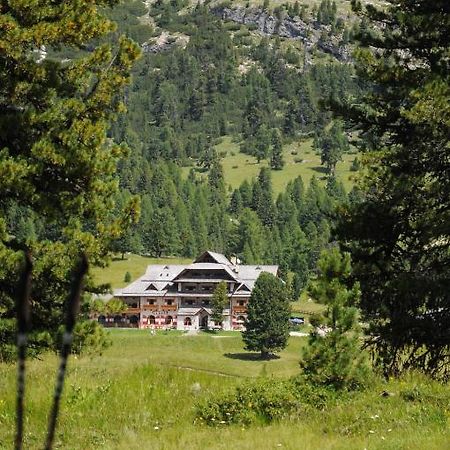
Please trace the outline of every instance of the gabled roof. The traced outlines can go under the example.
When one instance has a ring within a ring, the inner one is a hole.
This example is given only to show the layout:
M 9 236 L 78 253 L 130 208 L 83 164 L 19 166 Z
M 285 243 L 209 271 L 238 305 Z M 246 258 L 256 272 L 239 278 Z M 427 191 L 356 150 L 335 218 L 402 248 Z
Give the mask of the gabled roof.
M 230 261 L 222 254 L 214 252 L 208 251 L 206 251 L 195 260 L 194 263 L 215 263 L 227 265 L 232 265 Z
M 236 274 L 231 268 L 227 265 L 216 263 L 196 263 L 196 262 L 186 267 L 178 274 L 173 278 L 173 281 L 176 281 L 180 279 L 186 278 L 190 278 L 188 274 L 193 271 L 222 271 L 226 272 L 229 277 L 233 280 L 237 281 Z
M 238 287 L 235 292 L 241 295 L 248 295 L 252 290 L 256 280 L 262 272 L 268 272 L 276 276 L 278 271 L 278 266 L 274 265 L 232 265 L 228 259 L 222 254 L 207 251 L 203 253 L 195 262 L 189 265 L 149 265 L 144 275 L 127 286 L 114 292 L 114 296 L 131 296 L 142 295 L 161 296 L 173 294 L 176 289 L 175 282 L 179 280 L 190 280 L 189 271 L 200 271 L 211 272 L 204 280 L 197 273 L 193 279 L 198 282 L 216 282 L 221 277 L 219 272 L 225 272 L 227 276 L 222 273 L 223 279 L 228 278 L 238 283 Z

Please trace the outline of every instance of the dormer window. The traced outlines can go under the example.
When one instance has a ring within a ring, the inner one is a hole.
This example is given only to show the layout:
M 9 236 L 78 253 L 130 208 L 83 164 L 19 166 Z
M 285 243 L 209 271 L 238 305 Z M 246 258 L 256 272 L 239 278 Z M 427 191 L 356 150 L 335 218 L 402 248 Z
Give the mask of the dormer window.
M 167 300 L 166 304 L 167 302 L 167 306 L 168 304 L 169 306 L 173 304 L 173 300 Z

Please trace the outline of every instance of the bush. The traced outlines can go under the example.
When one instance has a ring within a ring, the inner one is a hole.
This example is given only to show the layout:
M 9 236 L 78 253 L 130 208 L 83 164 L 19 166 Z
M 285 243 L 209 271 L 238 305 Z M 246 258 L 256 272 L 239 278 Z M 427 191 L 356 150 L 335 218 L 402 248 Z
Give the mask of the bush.
M 275 421 L 288 418 L 297 415 L 301 409 L 299 393 L 294 384 L 291 380 L 284 381 L 269 379 L 262 379 L 264 380 L 250 382 L 238 387 L 235 392 L 227 393 L 223 395 L 209 400 L 197 406 L 197 416 L 198 420 L 209 425 L 219 425 L 236 423 L 248 425 L 254 423 L 266 424 Z
M 73 334 L 72 353 L 77 355 L 86 354 L 90 355 L 95 354 L 101 355 L 103 351 L 111 345 L 111 342 L 107 335 L 107 333 L 103 327 L 96 321 L 87 320 L 85 321 L 79 322 L 75 325 Z M 61 327 L 58 333 L 57 339 L 58 343 L 58 348 L 61 348 L 62 341 L 63 327 Z
M 289 153 L 292 153 L 290 154 L 294 156 L 298 155 L 298 151 L 296 150 L 294 150 Z
M 356 157 L 355 157 L 350 167 L 350 171 L 355 171 L 355 172 L 359 170 L 361 166 L 361 164 L 358 158 Z
M 130 272 L 127 271 L 124 277 L 124 282 L 128 282 L 127 283 L 131 282 L 132 277 L 131 276 Z
M 233 165 L 232 168 L 234 169 L 236 169 L 240 166 L 236 165 Z
M 297 163 L 302 163 L 303 161 L 303 159 L 301 158 L 296 157 L 295 159 L 294 157 L 294 162 Z

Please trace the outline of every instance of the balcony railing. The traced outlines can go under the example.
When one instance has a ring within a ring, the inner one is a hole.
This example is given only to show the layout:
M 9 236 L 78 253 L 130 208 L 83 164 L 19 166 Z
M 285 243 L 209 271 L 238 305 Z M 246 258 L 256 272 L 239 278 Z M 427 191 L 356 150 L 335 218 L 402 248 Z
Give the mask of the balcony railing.
M 177 309 L 177 305 L 158 305 L 160 306 L 160 310 L 167 311 L 176 311 Z
M 233 312 L 238 313 L 246 313 L 247 311 L 247 306 L 237 305 L 232 307 Z
M 150 304 L 148 305 L 143 305 L 143 310 L 146 311 L 176 311 L 177 309 L 177 305 L 164 305 L 154 304 Z
M 133 314 L 140 313 L 140 308 L 132 307 L 130 307 L 126 309 L 125 313 L 129 314 Z
M 155 304 L 146 304 L 148 305 L 143 305 L 143 310 L 148 311 L 157 311 L 159 307 L 159 305 Z

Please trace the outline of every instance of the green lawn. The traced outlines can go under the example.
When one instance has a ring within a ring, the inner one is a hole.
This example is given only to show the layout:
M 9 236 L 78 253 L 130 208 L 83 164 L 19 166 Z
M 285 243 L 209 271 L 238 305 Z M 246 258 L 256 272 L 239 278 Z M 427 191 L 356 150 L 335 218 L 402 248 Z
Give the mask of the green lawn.
M 312 176 L 316 176 L 319 180 L 324 180 L 326 175 L 324 169 L 321 165 L 320 156 L 315 153 L 312 148 L 312 140 L 301 142 L 295 142 L 284 146 L 283 152 L 285 163 L 283 170 L 272 170 L 272 180 L 274 193 L 277 194 L 283 191 L 289 181 L 294 179 L 300 175 L 305 183 L 308 184 Z M 215 147 L 218 153 L 226 153 L 226 156 L 222 159 L 225 181 L 227 185 L 234 189 L 238 187 L 246 179 L 249 181 L 257 176 L 261 168 L 269 166 L 267 160 L 262 161 L 258 164 L 256 158 L 239 152 L 239 144 L 232 142 L 231 138 L 226 136 L 220 144 Z M 355 154 L 345 154 L 342 162 L 337 163 L 336 172 L 337 176 L 342 180 L 347 191 L 350 190 L 353 184 L 352 177 L 354 173 L 350 171 L 350 166 L 355 157 Z M 186 177 L 190 169 L 188 166 L 182 169 Z
M 280 354 L 280 359 L 267 361 L 250 360 L 243 348 L 238 332 L 218 338 L 206 333 L 195 336 L 187 336 L 176 332 L 151 336 L 142 330 L 111 330 L 113 345 L 100 357 L 70 359 L 54 448 L 73 450 L 100 449 L 238 449 L 359 449 L 447 449 L 449 441 L 449 396 L 447 388 L 417 377 L 408 380 L 380 383 L 373 390 L 352 396 L 345 403 L 325 409 L 304 413 L 300 420 L 277 423 L 267 426 L 235 426 L 216 428 L 195 424 L 195 404 L 199 400 L 229 389 L 255 376 L 285 376 L 297 373 L 301 347 L 306 342 L 306 338 L 291 338 L 288 348 Z M 50 354 L 27 364 L 26 393 L 25 449 L 42 449 L 57 363 L 56 357 Z M 15 366 L 0 365 L 0 449 L 12 448 L 14 426 Z M 393 393 L 388 398 L 379 395 L 384 390 Z
M 124 281 L 125 273 L 130 272 L 132 281 L 144 274 L 148 265 L 157 264 L 185 264 L 193 261 L 190 259 L 173 257 L 167 258 L 153 258 L 131 254 L 127 254 L 123 260 L 118 256 L 113 259 L 108 267 L 104 268 L 92 268 L 92 274 L 94 279 L 97 284 L 111 283 L 112 288 L 118 288 L 126 286 L 128 283 Z

